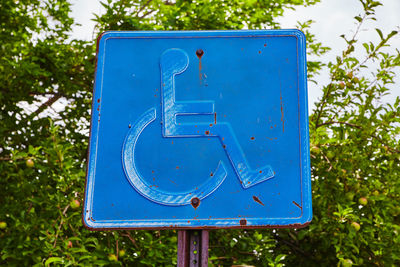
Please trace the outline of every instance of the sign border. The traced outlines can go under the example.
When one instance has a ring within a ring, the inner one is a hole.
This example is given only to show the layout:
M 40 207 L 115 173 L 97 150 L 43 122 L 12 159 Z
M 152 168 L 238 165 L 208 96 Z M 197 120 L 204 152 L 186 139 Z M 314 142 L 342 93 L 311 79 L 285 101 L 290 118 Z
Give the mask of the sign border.
M 87 158 L 87 164 L 85 190 L 85 198 L 83 208 L 82 221 L 85 227 L 91 230 L 109 230 L 122 229 L 126 230 L 151 229 L 212 229 L 243 228 L 247 229 L 260 228 L 299 228 L 307 226 L 312 219 L 311 179 L 310 164 L 307 85 L 306 58 L 306 37 L 302 31 L 295 29 L 289 30 L 244 30 L 222 31 L 107 31 L 100 35 L 97 40 L 95 75 L 92 104 L 92 115 L 90 123 L 89 146 Z M 98 139 L 100 111 L 96 112 L 97 99 L 101 99 L 102 91 L 104 64 L 104 56 L 98 54 L 105 53 L 105 45 L 107 40 L 111 38 L 214 38 L 274 37 L 282 37 L 284 36 L 296 37 L 297 42 L 298 90 L 299 131 L 301 182 L 301 216 L 294 218 L 231 218 L 197 219 L 188 221 L 187 219 L 149 220 L 104 220 L 100 221 L 93 219 L 92 214 L 94 182 Z M 213 220 L 213 226 L 207 225 Z M 257 223 L 262 220 L 263 224 Z

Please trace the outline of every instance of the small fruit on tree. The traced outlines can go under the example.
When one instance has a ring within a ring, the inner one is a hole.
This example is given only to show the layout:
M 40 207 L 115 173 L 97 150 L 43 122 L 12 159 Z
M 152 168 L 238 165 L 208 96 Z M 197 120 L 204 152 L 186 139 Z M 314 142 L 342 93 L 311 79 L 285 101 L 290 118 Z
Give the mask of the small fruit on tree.
M 339 88 L 342 89 L 346 88 L 345 87 L 345 83 L 344 82 L 340 82 L 339 84 Z
M 124 257 L 126 253 L 126 251 L 122 249 L 119 251 L 119 257 Z
M 363 197 L 362 197 L 360 198 L 359 199 L 359 204 L 364 205 L 364 206 L 367 205 L 368 201 L 367 198 Z
M 312 146 L 311 151 L 311 152 L 315 154 L 319 154 L 320 150 L 321 149 L 317 146 Z
M 5 229 L 7 227 L 7 223 L 3 221 L 1 221 L 0 224 L 0 229 Z
M 326 155 L 329 159 L 333 159 L 335 155 L 332 151 L 328 151 Z
M 34 163 L 33 159 L 30 158 L 26 160 L 26 166 L 30 168 L 33 168 L 34 167 Z
M 355 193 L 353 192 L 347 192 L 346 195 L 345 194 L 347 200 L 352 201 L 354 198 Z
M 360 224 L 356 222 L 352 222 L 351 225 L 351 226 L 354 230 L 359 231 L 360 229 Z
M 347 77 L 350 79 L 354 78 L 353 77 L 353 73 L 352 72 L 348 72 L 350 73 L 347 73 Z
M 108 257 L 109 260 L 112 261 L 118 261 L 117 256 L 114 254 L 109 254 Z
M 74 209 L 78 209 L 80 207 L 80 203 L 79 200 L 75 199 L 73 199 L 70 203 L 71 208 Z
M 353 263 L 351 259 L 344 259 L 342 262 L 342 266 L 345 267 L 350 267 L 354 264 Z

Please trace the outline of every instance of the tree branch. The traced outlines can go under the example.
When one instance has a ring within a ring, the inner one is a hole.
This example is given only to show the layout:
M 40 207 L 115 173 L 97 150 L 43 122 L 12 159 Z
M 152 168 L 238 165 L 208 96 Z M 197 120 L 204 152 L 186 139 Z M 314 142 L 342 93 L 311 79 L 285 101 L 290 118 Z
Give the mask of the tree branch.
M 355 124 L 346 122 L 338 121 L 327 121 L 329 122 L 325 122 L 317 125 L 316 128 L 320 128 L 318 127 L 325 125 L 338 124 L 342 124 L 346 125 L 360 129 L 362 129 L 362 126 Z
M 137 12 L 135 15 L 137 18 L 139 14 L 139 13 L 143 11 L 145 8 L 152 0 L 148 0 Z
M 55 94 L 51 97 L 45 102 L 35 111 L 32 113 L 30 117 L 34 117 L 38 115 L 46 109 L 52 105 L 59 99 L 63 96 L 62 95 L 58 93 L 56 94 Z
M 138 246 L 135 240 L 130 234 L 127 230 L 125 235 L 124 233 L 123 235 L 123 233 L 120 235 L 128 237 L 132 243 L 137 249 L 138 247 Z

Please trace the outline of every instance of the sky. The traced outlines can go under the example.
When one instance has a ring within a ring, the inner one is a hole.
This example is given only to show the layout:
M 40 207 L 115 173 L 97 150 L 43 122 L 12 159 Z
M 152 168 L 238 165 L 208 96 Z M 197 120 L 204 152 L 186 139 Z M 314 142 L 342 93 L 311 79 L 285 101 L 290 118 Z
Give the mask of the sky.
M 352 35 L 356 27 L 355 24 L 354 16 L 361 14 L 362 10 L 361 3 L 357 0 L 321 0 L 321 2 L 311 7 L 299 7 L 294 10 L 286 10 L 283 17 L 278 19 L 284 29 L 295 28 L 297 21 L 303 22 L 312 19 L 314 22 L 310 30 L 323 45 L 333 49 L 321 59 L 325 62 L 332 60 L 344 49 L 346 45 L 343 39 L 339 37 L 342 34 Z M 385 36 L 393 30 L 400 30 L 400 0 L 383 0 L 384 5 L 377 8 L 376 16 L 377 21 L 368 21 L 364 26 L 360 35 L 360 41 L 365 42 L 370 41 L 378 41 L 379 37 L 374 28 L 380 28 Z M 92 20 L 94 17 L 93 13 L 100 14 L 104 11 L 99 0 L 72 0 L 72 15 L 81 26 L 74 26 L 72 38 L 90 40 L 94 40 L 94 28 L 95 24 Z M 328 73 L 322 73 L 317 79 L 318 85 L 308 82 L 309 102 L 309 109 L 313 109 L 313 103 L 322 95 L 321 86 L 329 82 L 329 77 Z M 395 85 L 390 86 L 391 91 L 391 95 L 384 99 L 388 102 L 393 102 L 396 96 L 400 96 L 400 71 L 397 71 L 397 76 L 395 80 Z M 396 37 L 392 42 L 391 49 L 396 48 L 400 49 L 400 37 Z M 363 57 L 362 52 L 358 52 L 357 57 Z

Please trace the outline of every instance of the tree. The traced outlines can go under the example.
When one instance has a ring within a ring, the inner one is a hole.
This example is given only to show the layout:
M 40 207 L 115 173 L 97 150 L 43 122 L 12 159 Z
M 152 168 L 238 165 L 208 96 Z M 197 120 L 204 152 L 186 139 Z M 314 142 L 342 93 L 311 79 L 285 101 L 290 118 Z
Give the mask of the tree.
M 95 63 L 95 43 L 68 39 L 73 21 L 69 16 L 70 4 L 65 0 L 33 0 L 21 1 L 5 0 L 0 5 L 0 55 L 0 138 L 0 187 L 3 191 L 0 195 L 0 265 L 48 265 L 52 263 L 66 265 L 176 265 L 176 231 L 121 231 L 91 232 L 82 227 L 80 207 L 83 195 L 91 97 Z M 380 103 L 381 98 L 388 93 L 387 85 L 393 83 L 394 69 L 400 66 L 399 52 L 391 53 L 384 50 L 396 32 L 384 33 L 380 30 L 375 30 L 382 40 L 378 43 L 359 44 L 357 40 L 364 21 L 373 18 L 375 10 L 381 3 L 377 1 L 361 0 L 365 13 L 355 17 L 358 25 L 353 37 L 342 36 L 348 47 L 335 61 L 324 66 L 321 60 L 308 62 L 309 79 L 313 80 L 318 72 L 329 71 L 332 81 L 322 88 L 323 94 L 310 117 L 314 218 L 310 226 L 303 229 L 227 230 L 211 231 L 210 263 L 215 265 L 250 264 L 259 266 L 284 264 L 306 266 L 321 265 L 398 265 L 400 261 L 400 209 L 397 204 L 400 200 L 400 150 L 399 137 L 400 99 L 396 100 L 393 105 Z M 314 4 L 318 0 L 250 1 L 121 1 L 103 3 L 106 13 L 96 17 L 98 33 L 107 30 L 152 30 L 253 29 L 280 27 L 275 18 L 282 15 L 285 8 Z M 309 55 L 321 56 L 329 49 L 321 45 L 310 32 L 310 21 L 298 25 L 306 32 Z M 353 56 L 358 49 L 365 49 L 366 57 L 362 59 Z M 367 70 L 374 70 L 373 75 L 366 75 Z

